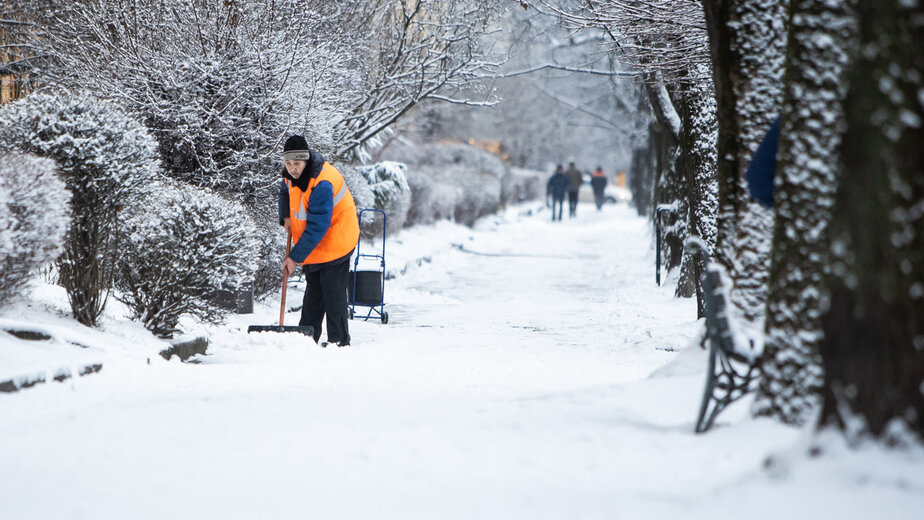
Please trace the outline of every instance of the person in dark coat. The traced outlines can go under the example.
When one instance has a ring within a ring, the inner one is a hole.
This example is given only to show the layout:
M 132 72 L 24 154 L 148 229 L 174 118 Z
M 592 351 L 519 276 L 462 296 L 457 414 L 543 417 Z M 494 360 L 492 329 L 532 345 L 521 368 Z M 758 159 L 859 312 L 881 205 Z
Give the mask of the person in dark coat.
M 600 211 L 604 202 L 604 191 L 607 184 L 607 179 L 605 174 L 599 165 L 596 170 L 592 173 L 591 180 L 591 186 L 593 190 L 594 198 L 597 210 Z
M 774 201 L 774 182 L 776 167 L 776 159 L 781 124 L 779 115 L 773 122 L 752 157 L 746 172 L 746 177 L 751 197 L 767 208 L 772 208 Z
M 574 162 L 570 162 L 568 170 L 565 172 L 570 182 L 570 186 L 568 190 L 569 210 L 569 217 L 575 217 L 578 200 L 579 189 L 583 182 L 582 174 L 575 166 Z
M 552 221 L 556 221 L 556 204 L 558 207 L 558 220 L 561 221 L 565 194 L 570 188 L 570 180 L 565 174 L 562 165 L 558 165 L 556 170 L 550 178 L 547 185 L 547 199 L 551 197 L 552 203 Z

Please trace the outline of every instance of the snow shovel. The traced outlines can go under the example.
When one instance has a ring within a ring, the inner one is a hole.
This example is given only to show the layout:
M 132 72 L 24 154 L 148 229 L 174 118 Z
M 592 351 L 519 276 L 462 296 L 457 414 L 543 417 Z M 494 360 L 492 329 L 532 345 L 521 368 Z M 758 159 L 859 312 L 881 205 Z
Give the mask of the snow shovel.
M 248 327 L 248 333 L 261 332 L 295 332 L 304 334 L 314 339 L 313 330 L 313 326 L 284 326 L 284 320 L 287 286 L 288 275 L 284 275 L 282 283 L 282 290 L 280 308 L 279 321 L 279 325 L 252 325 Z M 287 259 L 291 249 L 292 236 L 290 231 L 287 236 L 286 257 Z

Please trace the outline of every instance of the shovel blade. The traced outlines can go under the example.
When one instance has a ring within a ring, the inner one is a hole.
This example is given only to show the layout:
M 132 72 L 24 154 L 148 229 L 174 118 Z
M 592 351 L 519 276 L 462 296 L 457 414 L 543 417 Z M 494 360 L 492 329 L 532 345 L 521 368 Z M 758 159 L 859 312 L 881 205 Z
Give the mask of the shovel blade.
M 313 326 L 292 326 L 270 325 L 252 325 L 248 327 L 248 333 L 267 332 L 278 332 L 282 333 L 291 332 L 303 334 L 313 338 Z

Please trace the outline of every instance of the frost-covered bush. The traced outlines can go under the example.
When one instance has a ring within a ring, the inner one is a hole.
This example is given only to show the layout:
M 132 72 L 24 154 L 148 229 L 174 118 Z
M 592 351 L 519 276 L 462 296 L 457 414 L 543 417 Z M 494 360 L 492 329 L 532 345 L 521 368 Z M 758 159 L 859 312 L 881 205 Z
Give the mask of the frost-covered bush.
M 345 23 L 335 2 L 276 1 L 272 2 L 230 2 L 175 0 L 136 0 L 130 3 L 130 17 L 124 0 L 99 0 L 92 2 L 58 2 L 40 21 L 48 33 L 34 44 L 53 59 L 50 70 L 59 82 L 95 90 L 124 104 L 146 124 L 158 141 L 165 174 L 175 179 L 227 193 L 255 195 L 275 181 L 277 163 L 287 131 L 310 134 L 312 144 L 327 153 L 335 148 L 338 121 L 352 112 L 356 97 L 367 96 L 360 69 L 355 64 L 365 46 L 357 44 L 354 24 Z
M 119 231 L 118 214 L 121 207 L 130 207 L 137 196 L 147 190 L 147 186 L 159 168 L 155 142 L 144 126 L 127 115 L 121 107 L 97 99 L 85 92 L 35 93 L 0 108 L 0 148 L 22 151 L 54 159 L 58 167 L 58 172 L 72 195 L 72 218 L 68 229 L 64 252 L 57 264 L 60 284 L 66 288 L 74 318 L 87 325 L 94 325 L 104 309 L 111 287 L 116 238 Z M 62 226 L 67 222 L 58 217 L 65 209 L 53 204 L 41 218 L 56 220 Z
M 479 217 L 496 212 L 503 204 L 502 192 L 503 188 L 502 180 L 490 173 L 483 170 L 477 170 L 464 169 L 458 174 L 452 176 L 449 180 L 461 188 L 462 199 L 454 208 L 454 219 L 458 222 L 471 226 Z M 449 169 L 450 174 L 454 169 Z
M 383 158 L 405 162 L 411 172 L 408 176 L 413 198 L 406 225 L 425 224 L 450 216 L 460 223 L 471 225 L 477 218 L 494 212 L 506 203 L 510 176 L 509 168 L 498 157 L 477 148 L 462 144 L 444 144 L 434 143 L 418 145 L 401 143 L 391 146 L 382 153 Z
M 357 209 L 374 207 L 375 201 L 375 197 L 370 187 L 369 181 L 363 173 L 356 167 L 347 165 L 345 166 L 336 166 L 341 173 L 353 197 Z
M 132 318 L 141 321 L 147 329 L 160 337 L 169 338 L 175 333 L 181 315 L 187 313 L 207 322 L 219 322 L 229 312 L 217 305 L 216 292 L 221 289 L 233 291 L 252 279 L 257 266 L 259 246 L 255 226 L 242 205 L 200 189 L 163 182 L 150 185 L 150 196 L 126 211 L 125 225 L 128 233 L 121 247 L 116 285 L 120 292 L 118 296 L 132 311 Z
M 495 212 L 501 205 L 502 182 L 492 175 L 479 170 L 474 170 L 457 166 L 436 167 L 424 166 L 415 169 L 408 177 L 413 194 L 412 207 L 407 220 L 408 225 L 426 224 L 449 217 L 460 223 L 472 225 L 477 218 Z
M 300 0 L 249 1 L 181 0 L 95 0 L 91 2 L 21 2 L 30 5 L 27 28 L 10 27 L 29 36 L 24 40 L 33 55 L 42 57 L 39 81 L 93 89 L 126 105 L 145 122 L 159 141 L 165 173 L 175 179 L 229 193 L 258 197 L 276 180 L 271 167 L 287 134 L 304 134 L 313 148 L 336 159 L 368 157 L 367 150 L 420 102 L 432 99 L 446 100 L 460 92 L 489 94 L 485 78 L 497 67 L 492 42 L 498 35 L 493 22 L 504 12 L 502 0 L 471 2 L 413 2 L 350 0 L 311 2 Z
M 411 190 L 412 196 L 406 222 L 410 226 L 420 224 L 426 224 L 441 220 L 454 218 L 456 206 L 463 200 L 463 189 L 459 183 L 451 181 L 452 177 L 467 174 L 462 169 L 454 167 L 441 168 L 425 167 L 415 167 L 408 170 L 407 177 Z
M 280 290 L 282 277 L 281 266 L 284 259 L 286 234 L 283 227 L 279 223 L 276 202 L 275 198 L 271 203 L 264 201 L 257 201 L 248 205 L 247 212 L 255 227 L 255 236 L 258 242 L 258 263 L 254 276 L 254 291 L 256 295 L 264 295 L 270 292 L 276 292 Z
M 506 198 L 506 203 L 519 203 L 542 198 L 546 195 L 545 188 L 547 174 L 534 170 L 515 168 L 511 168 L 511 174 L 507 177 L 505 190 Z
M 502 189 L 510 172 L 509 167 L 496 155 L 466 144 L 452 143 L 448 144 L 438 143 L 417 144 L 407 143 L 398 143 L 386 149 L 382 154 L 382 159 L 404 162 L 409 168 L 418 167 L 430 167 L 443 168 L 453 166 L 469 170 L 474 170 L 496 178 L 502 182 Z M 506 194 L 502 192 L 496 195 L 506 203 Z
M 358 167 L 357 171 L 364 176 L 373 195 L 373 208 L 384 211 L 387 218 L 387 233 L 393 233 L 398 231 L 404 226 L 411 201 L 411 190 L 406 177 L 406 166 L 402 163 L 387 161 L 365 166 Z M 365 236 L 374 236 L 380 234 L 382 229 L 381 218 L 379 214 L 369 215 L 363 215 L 363 230 Z
M 0 154 L 0 306 L 21 290 L 31 276 L 37 272 L 37 267 L 58 257 L 63 250 L 64 237 L 70 221 L 69 209 L 71 194 L 65 188 L 65 184 L 55 174 L 54 161 L 20 153 Z M 48 218 L 53 213 L 56 218 Z

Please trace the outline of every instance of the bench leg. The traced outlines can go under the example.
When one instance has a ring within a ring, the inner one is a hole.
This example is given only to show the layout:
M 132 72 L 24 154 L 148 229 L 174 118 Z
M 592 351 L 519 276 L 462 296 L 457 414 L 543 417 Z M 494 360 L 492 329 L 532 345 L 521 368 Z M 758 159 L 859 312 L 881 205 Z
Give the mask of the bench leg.
M 715 375 L 716 353 L 714 348 L 710 345 L 705 388 L 695 428 L 695 433 L 700 433 L 704 432 L 710 428 L 716 414 L 716 410 L 714 407 L 712 413 L 707 414 L 712 401 L 715 387 Z
M 710 357 L 708 366 L 706 386 L 695 429 L 695 433 L 702 433 L 711 428 L 717 415 L 729 405 L 735 401 L 756 389 L 752 387 L 757 380 L 754 376 L 757 364 L 747 363 L 745 372 L 741 373 L 727 356 L 722 353 L 717 353 L 714 348 L 710 348 Z M 738 361 L 739 365 L 744 363 Z

